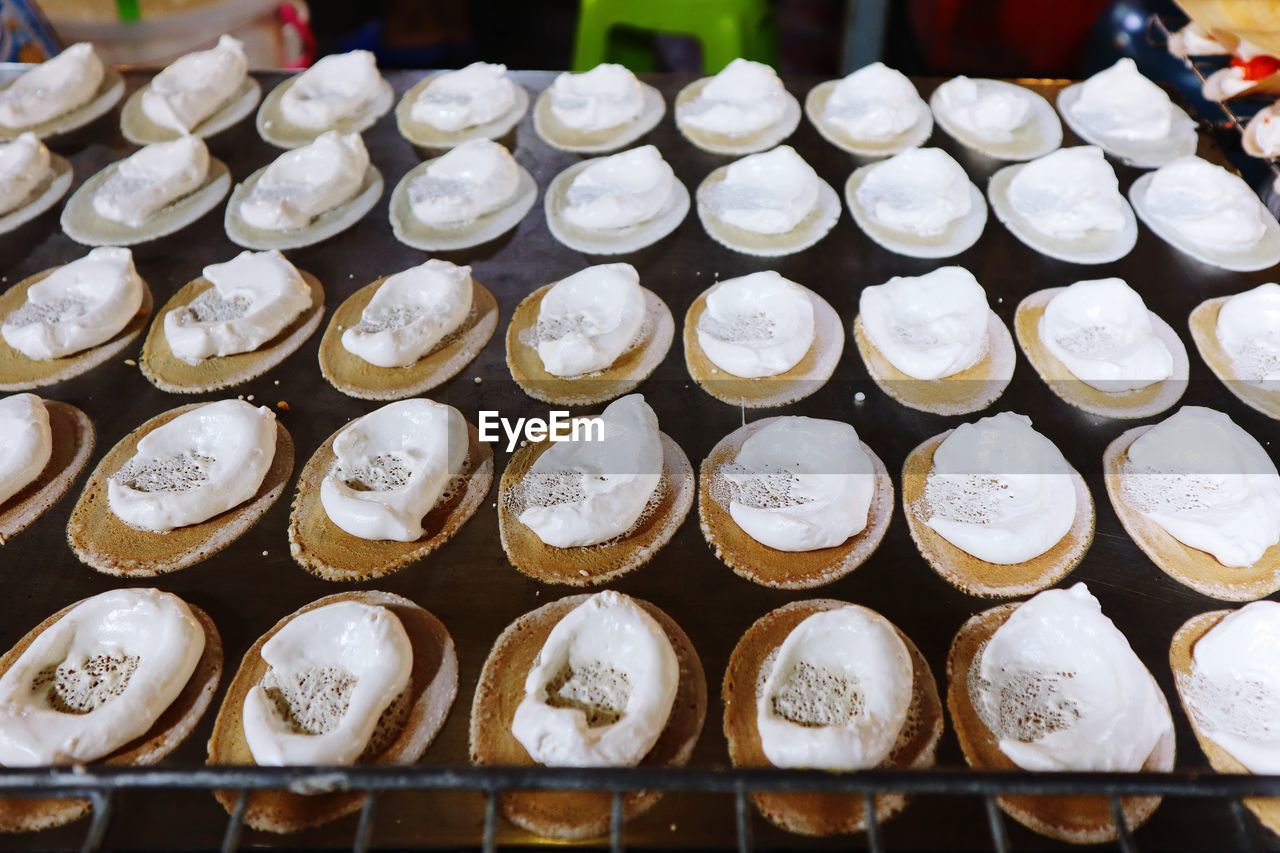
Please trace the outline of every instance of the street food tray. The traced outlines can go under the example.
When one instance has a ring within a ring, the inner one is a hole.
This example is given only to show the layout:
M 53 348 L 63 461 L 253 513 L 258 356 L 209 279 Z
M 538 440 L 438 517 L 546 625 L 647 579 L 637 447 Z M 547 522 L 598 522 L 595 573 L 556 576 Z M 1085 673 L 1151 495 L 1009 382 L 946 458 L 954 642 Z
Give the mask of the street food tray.
M 695 296 L 718 280 L 769 268 L 820 293 L 837 310 L 848 333 L 861 288 L 954 263 L 967 267 L 986 289 L 993 310 L 1011 327 L 1017 302 L 1033 291 L 1106 276 L 1121 276 L 1179 333 L 1193 358 L 1184 402 L 1223 410 L 1276 455 L 1277 424 L 1242 404 L 1213 376 L 1191 346 L 1186 317 L 1206 298 L 1239 292 L 1271 279 L 1275 273 L 1227 273 L 1180 255 L 1143 226 L 1135 249 L 1119 262 L 1091 268 L 1052 260 L 1021 244 L 992 215 L 978 244 L 952 260 L 921 260 L 890 254 L 860 232 L 845 209 L 833 231 L 812 249 L 774 260 L 736 254 L 708 238 L 693 211 L 673 234 L 644 250 L 617 258 L 636 265 L 643 285 L 667 301 L 679 325 Z M 661 606 L 687 631 L 705 666 L 711 702 L 691 766 L 701 769 L 728 767 L 718 689 L 731 649 L 755 619 L 788 602 L 817 597 L 842 599 L 874 608 L 902 629 L 921 649 L 943 690 L 948 645 L 966 618 L 999 602 L 967 596 L 941 579 L 917 553 L 898 504 L 882 546 L 853 574 L 815 591 L 784 591 L 755 586 L 723 566 L 703 539 L 694 511 L 652 562 L 608 586 Z M 1107 498 L 1100 473 L 1104 447 L 1133 423 L 1090 416 L 1056 397 L 1020 354 L 1011 387 L 986 413 L 1008 410 L 1026 414 L 1086 478 L 1097 509 L 1097 534 L 1083 563 L 1062 583 L 1085 581 L 1153 674 L 1173 707 L 1180 769 L 1208 770 L 1177 701 L 1166 654 L 1174 632 L 1190 616 L 1225 606 L 1175 583 L 1146 558 L 1123 530 Z M 447 545 L 407 569 L 366 586 L 407 596 L 439 616 L 457 642 L 461 670 L 457 702 L 423 764 L 465 767 L 471 694 L 491 644 L 511 620 L 552 600 L 581 590 L 535 582 L 511 568 L 499 543 L 495 484 L 480 510 Z M 902 460 L 919 442 L 980 415 L 947 418 L 910 410 L 888 398 L 870 379 L 850 338 L 833 378 L 812 396 L 784 408 L 742 411 L 712 398 L 689 379 L 678 339 L 661 365 L 639 389 L 695 467 L 721 438 L 748 421 L 779 414 L 800 414 L 849 421 L 889 468 L 898 495 Z M 275 409 L 297 445 L 297 469 L 336 428 L 380 405 L 343 396 L 323 379 L 317 364 L 318 333 L 281 365 L 258 379 L 220 394 L 177 396 L 156 390 L 140 373 L 134 350 L 78 378 L 39 391 L 82 408 L 98 428 L 93 464 L 128 432 L 152 416 L 185 403 L 239 395 Z M 286 534 L 293 480 L 283 498 L 240 540 L 203 563 L 152 581 L 209 612 L 221 632 L 227 656 L 222 692 L 248 646 L 279 619 L 310 601 L 358 585 L 328 583 L 309 574 L 291 560 Z M 513 233 L 477 249 L 438 255 L 470 267 L 501 305 L 498 331 L 476 361 L 429 396 L 458 408 L 473 424 L 482 409 L 507 417 L 545 416 L 549 408 L 525 395 L 509 377 L 502 334 L 517 303 L 535 289 L 603 259 L 574 252 L 552 239 L 539 203 Z M 7 648 L 44 617 L 81 598 L 132 583 L 95 572 L 76 560 L 64 532 L 84 474 L 69 495 L 0 551 L 0 648 Z M 113 849 L 208 849 L 221 845 L 228 817 L 206 790 L 127 791 L 119 796 L 103 844 Z M 482 842 L 487 800 L 473 789 L 384 792 L 367 828 L 373 846 L 475 847 Z M 327 292 L 326 317 L 360 286 L 429 257 L 396 241 L 387 219 L 388 193 L 356 227 L 321 244 L 288 253 L 294 264 L 320 278 Z M 982 800 L 951 784 L 947 794 L 920 796 L 879 831 L 888 849 L 982 849 L 994 844 Z M 735 799 L 731 794 L 678 792 L 625 827 L 628 846 L 682 848 L 736 845 Z M 161 304 L 208 264 L 228 260 L 240 251 L 223 233 L 222 207 L 175 236 L 133 248 L 137 268 Z M 1240 816 L 1225 800 L 1169 799 L 1133 837 L 1143 849 L 1223 849 L 1240 839 Z M 88 251 L 59 232 L 56 209 L 0 241 L 0 289 Z M 688 75 L 646 75 L 667 99 L 667 116 L 642 142 L 655 144 L 689 190 L 729 159 L 696 149 L 677 132 L 670 107 Z M 132 149 L 119 135 L 117 110 L 54 148 L 73 162 L 76 186 Z M 371 157 L 390 187 L 421 160 L 388 114 L 364 134 Z M 278 155 L 247 120 L 209 143 L 239 181 Z M 544 191 L 554 176 L 581 158 L 543 144 L 526 116 L 506 143 Z M 857 163 L 803 122 L 789 141 L 829 184 L 840 188 Z M 356 816 L 290 837 L 244 830 L 241 844 L 291 848 L 350 848 L 358 825 Z M 3 849 L 76 848 L 89 825 L 83 821 L 54 831 L 0 838 Z M 751 813 L 750 833 L 756 847 L 848 847 L 850 838 L 811 839 L 785 834 Z M 1001 164 L 973 154 L 936 129 L 930 142 L 953 154 L 981 189 Z M 199 769 L 214 717 L 213 710 L 162 767 Z M 1063 846 L 1003 820 L 1013 848 L 1045 849 Z M 949 721 L 937 755 L 940 768 L 965 768 Z M 495 841 L 502 845 L 536 845 L 540 840 L 499 819 Z M 551 72 L 519 72 L 513 76 L 534 95 L 552 82 Z M 423 72 L 389 72 L 397 97 L 421 78 Z M 1243 829 L 1261 847 L 1276 842 L 1250 815 Z M 800 101 L 818 79 L 790 77 L 783 82 Z M 1019 81 L 1053 100 L 1063 81 Z M 1214 139 L 1202 133 L 1200 155 L 1225 164 Z M 1122 190 L 1141 172 L 1117 164 Z M 495 445 L 495 473 L 500 475 L 511 455 Z M 131 91 L 151 75 L 133 71 L 125 74 Z M 284 76 L 258 74 L 266 92 Z M 939 80 L 917 82 L 926 99 Z M 1080 144 L 1067 128 L 1063 145 Z

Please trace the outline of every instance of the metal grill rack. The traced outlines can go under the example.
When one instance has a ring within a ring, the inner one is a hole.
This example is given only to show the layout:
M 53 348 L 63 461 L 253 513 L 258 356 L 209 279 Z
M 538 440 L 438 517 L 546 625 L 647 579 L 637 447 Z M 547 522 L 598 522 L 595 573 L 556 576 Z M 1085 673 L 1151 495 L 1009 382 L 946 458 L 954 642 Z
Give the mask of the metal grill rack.
M 1242 138 L 1246 126 L 1255 113 L 1262 108 L 1257 99 L 1246 98 L 1238 101 L 1213 101 L 1223 116 L 1223 122 L 1214 124 L 1224 130 L 1233 131 Z M 1220 58 L 1203 58 L 1181 57 L 1183 63 L 1195 76 L 1202 87 L 1210 74 L 1222 67 Z M 1173 31 L 1161 15 L 1151 15 L 1147 30 L 1148 38 L 1152 44 L 1166 49 L 1168 40 Z M 1276 177 L 1280 181 L 1280 158 L 1271 158 L 1264 161 Z M 1236 104 L 1246 104 L 1249 111 L 1245 112 L 1237 109 Z
M 487 798 L 481 847 L 485 852 L 497 850 L 498 796 L 503 792 L 529 789 L 603 791 L 613 794 L 608 849 L 622 852 L 626 844 L 622 805 L 624 794 L 637 790 L 733 795 L 738 851 L 754 850 L 750 795 L 762 791 L 862 795 L 869 820 L 864 843 L 869 851 L 886 850 L 875 816 L 874 796 L 889 794 L 952 796 L 979 800 L 985 812 L 992 850 L 1004 853 L 1011 848 L 997 797 L 1024 795 L 1086 795 L 1107 797 L 1118 832 L 1117 848 L 1127 853 L 1140 850 L 1120 808 L 1121 797 L 1138 796 L 1229 800 L 1236 838 L 1222 838 L 1222 848 L 1256 852 L 1266 847 L 1240 801 L 1243 797 L 1280 796 L 1280 777 L 1175 771 L 1167 773 L 1066 773 L 1042 774 L 944 769 L 918 770 L 874 770 L 839 775 L 816 771 L 764 769 L 692 769 L 636 768 L 619 769 L 409 767 L 361 767 L 324 768 L 208 767 L 195 770 L 81 767 L 47 770 L 6 770 L 0 773 L 0 795 L 89 798 L 94 810 L 81 846 L 82 852 L 104 849 L 117 795 L 128 790 L 238 790 L 237 802 L 227 822 L 221 845 L 223 852 L 239 849 L 248 792 L 272 789 L 307 791 L 359 790 L 367 792 L 350 847 L 360 853 L 374 846 L 373 819 L 379 795 L 392 791 L 431 792 L 445 790 L 474 791 Z

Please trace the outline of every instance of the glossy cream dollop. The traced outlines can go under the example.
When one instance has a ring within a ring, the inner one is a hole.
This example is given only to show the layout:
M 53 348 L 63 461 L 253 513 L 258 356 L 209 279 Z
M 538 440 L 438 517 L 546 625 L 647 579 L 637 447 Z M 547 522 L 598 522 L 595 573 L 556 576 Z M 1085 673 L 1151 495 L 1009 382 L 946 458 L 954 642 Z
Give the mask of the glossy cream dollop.
M 663 467 L 663 453 L 657 417 L 641 395 L 632 394 L 613 402 L 598 416 L 603 424 L 603 436 L 555 442 L 537 458 L 518 487 L 524 491 L 525 508 L 517 518 L 532 530 L 545 545 L 563 548 L 600 544 L 625 534 L 640 519 L 660 483 Z
M 474 139 L 458 145 L 430 163 L 424 173 L 415 178 L 408 187 L 409 201 L 414 217 L 427 225 L 445 226 L 466 224 L 508 205 L 516 194 L 520 180 L 520 172 L 516 161 L 505 147 L 488 139 Z
M 1077 500 L 1070 467 L 1056 445 L 1033 429 L 1027 416 L 1005 412 L 957 427 L 935 450 L 932 469 L 927 476 L 924 498 L 928 509 L 927 525 L 957 548 L 977 558 L 995 564 L 1011 565 L 1026 562 L 1052 549 L 1073 526 Z
M 914 148 L 905 151 L 869 169 L 855 196 L 859 203 L 876 221 L 894 230 L 922 235 L 940 234 L 953 222 L 965 216 L 972 208 L 971 185 L 964 170 L 948 153 L 936 148 Z
M 12 128 L 30 128 L 58 118 L 90 102 L 98 90 L 105 76 L 105 67 L 90 43 L 77 43 L 19 77 L 13 84 L 0 91 L 0 125 Z
M 636 119 L 644 109 L 644 93 L 638 78 L 624 66 L 606 62 L 582 73 L 560 73 L 550 88 L 550 105 L 552 114 L 562 125 L 582 132 L 598 132 L 618 127 Z
M 0 143 L 0 217 L 26 205 L 31 199 L 32 193 L 51 175 L 51 156 L 47 147 L 32 133 L 26 132 L 9 143 Z
M 254 351 L 275 337 L 313 304 L 312 290 L 297 269 L 279 251 L 257 252 L 244 251 L 231 261 L 204 267 L 201 276 L 213 285 L 186 305 L 166 314 L 163 323 L 165 339 L 175 356 L 191 364 L 197 364 L 206 359 Z
M 337 123 L 355 115 L 376 99 L 383 84 L 373 53 L 365 50 L 355 50 L 345 53 L 325 56 L 297 77 L 295 82 L 281 96 L 279 104 L 280 111 L 285 120 L 300 127 L 316 130 L 331 128 Z
M 1126 203 L 1119 191 L 1117 176 L 1100 149 L 1093 145 L 1059 149 L 1022 166 L 1008 185 L 1008 196 L 1011 207 L 1036 230 L 1049 237 L 1074 240 L 1096 231 L 1115 232 L 1124 229 Z
M 937 380 L 959 373 L 978 363 L 986 354 L 990 312 L 985 291 L 970 272 L 962 267 L 948 265 L 917 277 L 894 277 L 884 284 L 864 288 L 859 298 L 859 316 L 863 331 L 874 346 L 895 368 L 914 379 Z
M 838 81 L 827 101 L 822 116 L 823 120 L 840 129 L 853 139 L 871 141 L 887 140 L 906 132 L 919 120 L 923 103 L 913 83 L 904 74 L 875 61 Z
M 1191 657 L 1190 679 L 1181 683 L 1184 699 L 1200 733 L 1228 753 L 1254 774 L 1280 774 L 1280 732 L 1276 722 L 1280 717 L 1280 603 L 1272 601 L 1255 601 L 1227 615 L 1195 643 Z
M 533 760 L 545 766 L 594 767 L 636 766 L 653 747 L 665 727 L 673 706 L 679 682 L 679 662 L 667 634 L 657 620 L 627 596 L 612 590 L 595 594 L 566 614 L 551 630 L 526 677 L 524 697 L 514 712 L 511 731 Z
M 1237 378 L 1247 382 L 1280 382 L 1280 284 L 1267 283 L 1231 297 L 1220 307 L 1215 330 L 1217 341 L 1230 358 Z
M 995 143 L 1011 142 L 1015 133 L 1031 119 L 1033 104 L 1030 94 L 1025 95 L 1006 87 L 981 88 L 974 80 L 962 75 L 943 83 L 936 91 L 934 108 L 942 112 L 949 121 L 962 130 L 982 140 Z
M 1156 333 L 1150 313 L 1140 295 L 1119 277 L 1078 282 L 1060 290 L 1047 304 L 1038 324 L 1038 335 L 1045 348 L 1076 377 L 1090 386 L 1109 393 L 1137 390 L 1169 378 L 1173 372 L 1173 356 L 1166 344 Z
M 333 440 L 334 464 L 321 483 L 320 498 L 328 518 L 345 532 L 363 539 L 413 542 L 423 535 L 422 519 L 440 500 L 450 482 L 461 471 L 468 457 L 468 426 L 457 408 L 417 398 L 393 402 L 351 422 Z
M 401 621 L 389 608 L 345 600 L 312 609 L 293 617 L 261 647 L 260 656 L 269 668 L 260 682 L 246 692 L 241 715 L 244 736 L 255 763 L 266 766 L 322 765 L 352 765 L 362 756 L 384 711 L 410 686 L 414 649 Z
M 102 218 L 132 227 L 139 227 L 164 208 L 200 187 L 209 175 L 210 157 L 204 141 L 195 136 L 184 136 L 175 140 L 147 145 L 119 163 L 113 174 L 97 189 L 92 198 L 93 209 Z
M 1251 567 L 1269 548 L 1280 541 L 1280 474 L 1261 444 L 1221 412 L 1199 406 L 1184 406 L 1175 414 L 1142 434 L 1129 446 L 1122 476 L 1125 501 L 1186 546 L 1208 553 L 1226 567 Z
M 284 153 L 267 167 L 250 193 L 240 204 L 240 216 L 251 226 L 270 231 L 290 230 L 305 227 L 317 217 L 354 197 L 359 190 L 370 161 L 361 136 L 356 133 L 342 135 L 332 131 L 323 134 L 310 144 Z
M 111 511 L 124 523 L 142 530 L 161 533 L 202 522 L 249 500 L 258 490 L 273 461 L 276 442 L 275 414 L 266 407 L 256 407 L 242 400 L 221 400 L 188 410 L 142 437 L 133 456 L 108 480 L 108 501 Z
M 630 264 L 607 264 L 589 267 L 554 283 L 540 301 L 536 330 L 536 350 L 545 370 L 554 376 L 573 377 L 606 369 L 637 342 L 646 317 L 646 302 L 637 271 Z
M 731 517 L 751 538 L 773 549 L 790 552 L 802 552 L 837 546 L 865 529 L 875 488 L 874 468 L 852 426 L 838 421 L 795 416 L 777 418 L 748 437 L 733 460 L 720 474 L 730 485 L 731 497 L 728 506 Z
M 52 453 L 52 437 L 48 413 L 43 400 L 34 394 L 20 393 L 0 399 L 0 506 L 37 479 L 49 461 Z
M 385 279 L 363 310 L 359 322 L 343 331 L 341 341 L 344 349 L 375 366 L 389 368 L 410 366 L 428 354 L 443 340 L 458 329 L 470 314 L 473 302 L 473 283 L 470 266 L 458 266 L 436 258 L 414 267 L 394 274 Z
M 848 771 L 877 767 L 888 757 L 907 719 L 913 692 L 913 662 L 905 644 L 890 622 L 863 608 L 849 605 L 812 614 L 793 628 L 781 644 L 762 688 L 756 696 L 757 726 L 763 752 L 773 766 Z
M 96 595 L 77 604 L 39 634 L 0 679 L 0 765 L 11 767 L 76 764 L 99 760 L 145 734 L 177 698 L 194 671 L 205 647 L 206 633 L 185 602 L 172 594 L 152 589 L 118 589 Z
M 813 344 L 816 335 L 813 301 L 804 288 L 772 271 L 763 271 L 720 282 L 706 296 L 704 310 L 696 329 L 698 344 L 708 359 L 719 368 L 734 376 L 749 378 L 767 377 L 784 373 L 799 364 Z
M 1175 116 L 1178 122 L 1185 121 L 1163 89 L 1141 74 L 1132 58 L 1124 57 L 1110 67 L 1093 75 L 1081 84 L 1079 99 L 1068 108 L 1072 118 L 1091 132 L 1105 138 L 1121 140 L 1154 142 L 1167 138 L 1174 129 Z
M 700 130 L 730 136 L 742 136 L 762 130 L 778 122 L 787 110 L 788 95 L 776 72 L 766 64 L 738 58 L 708 80 L 696 97 L 677 107 L 677 115 L 682 123 Z
M 414 121 L 430 125 L 441 131 L 454 132 L 493 121 L 512 109 L 516 102 L 516 84 L 507 77 L 506 65 L 475 62 L 459 70 L 443 73 L 434 77 L 413 103 L 410 114 Z
M 142 304 L 145 287 L 134 267 L 132 255 L 128 248 L 95 248 L 85 256 L 60 267 L 29 288 L 24 304 L 4 318 L 0 333 L 8 345 L 29 358 L 43 360 L 69 356 L 108 341 L 129 324 Z
M 140 104 L 143 114 L 154 124 L 183 134 L 188 133 L 223 107 L 243 84 L 247 76 L 248 62 L 241 41 L 229 35 L 222 35 L 214 48 L 185 55 L 169 65 L 153 78 L 142 94 Z
M 676 180 L 673 170 L 654 145 L 646 145 L 593 161 L 575 176 L 567 190 L 563 217 L 572 225 L 591 231 L 606 231 L 627 228 L 653 219 L 667 204 L 674 192 Z
M 1193 155 L 1174 160 L 1154 172 L 1146 192 L 1147 212 L 1172 229 L 1182 238 L 1192 243 L 1225 250 L 1244 251 L 1256 245 L 1265 233 L 1264 217 L 1270 216 L 1258 197 L 1243 179 L 1221 167 Z
M 1022 769 L 1034 771 L 1139 771 L 1161 743 L 1173 737 L 1170 711 L 1153 678 L 1083 582 L 1069 588 L 1046 590 L 1018 606 L 982 649 L 970 690 L 978 715 L 998 739 L 999 749 Z
M 816 172 L 791 146 L 783 145 L 766 152 L 745 157 L 726 167 L 723 180 L 709 187 L 706 202 L 716 217 L 727 224 L 758 234 L 775 235 L 790 232 L 803 222 L 817 207 L 822 183 Z

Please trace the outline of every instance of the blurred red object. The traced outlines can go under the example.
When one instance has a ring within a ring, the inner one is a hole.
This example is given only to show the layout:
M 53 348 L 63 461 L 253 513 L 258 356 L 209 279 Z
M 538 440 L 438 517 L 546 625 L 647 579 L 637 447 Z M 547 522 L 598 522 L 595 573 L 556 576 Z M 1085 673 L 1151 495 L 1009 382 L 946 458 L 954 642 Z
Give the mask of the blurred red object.
M 1084 47 L 1097 18 L 1109 4 L 1109 0 L 1073 0 L 1069 2 L 1042 2 L 1038 0 L 908 0 L 908 14 L 924 60 L 934 73 L 998 76 L 1074 76 L 1078 74 Z

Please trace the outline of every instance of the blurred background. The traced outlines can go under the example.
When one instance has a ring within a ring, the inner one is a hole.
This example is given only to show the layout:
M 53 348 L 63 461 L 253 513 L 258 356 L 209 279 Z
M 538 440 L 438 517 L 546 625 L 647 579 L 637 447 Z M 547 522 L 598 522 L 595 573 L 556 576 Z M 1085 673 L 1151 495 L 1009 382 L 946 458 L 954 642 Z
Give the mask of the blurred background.
M 878 59 L 911 74 L 1014 76 L 1019 75 L 1079 77 L 1146 46 L 1140 32 L 1150 11 L 1175 12 L 1167 0 L 726 0 L 299 0 L 0 0 L 15 18 L 23 5 L 38 7 L 64 42 L 92 40 L 117 62 L 161 64 L 231 31 L 246 41 L 258 66 L 298 66 L 326 53 L 361 48 L 374 50 L 382 67 L 448 68 L 479 59 L 504 62 L 512 68 L 573 69 L 580 11 L 591 10 L 619 20 L 642 13 L 667 34 L 658 35 L 621 25 L 609 32 L 609 57 L 644 70 L 704 71 L 704 48 L 696 38 L 675 34 L 683 25 L 721 27 L 714 19 L 728 9 L 747 17 L 745 40 L 760 45 L 760 53 L 785 73 L 834 77 Z

